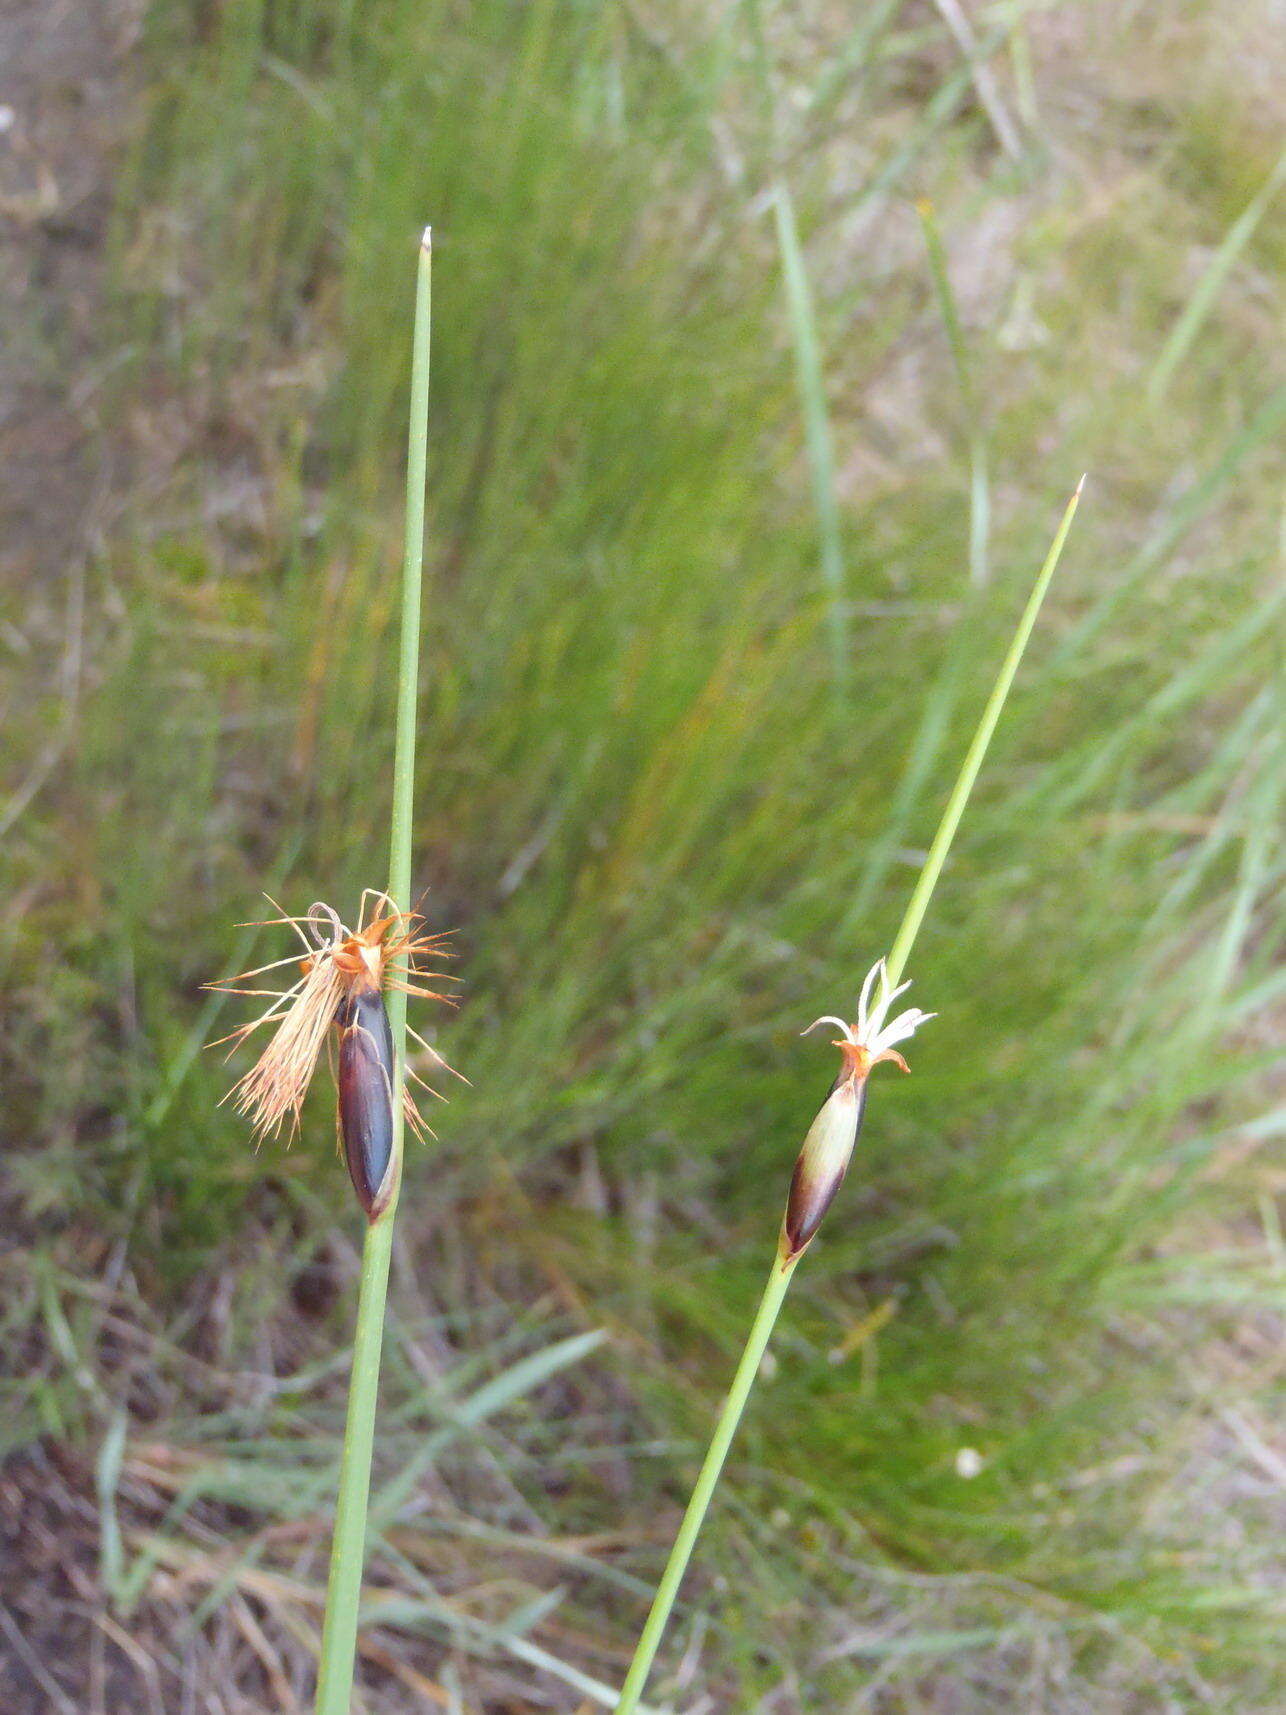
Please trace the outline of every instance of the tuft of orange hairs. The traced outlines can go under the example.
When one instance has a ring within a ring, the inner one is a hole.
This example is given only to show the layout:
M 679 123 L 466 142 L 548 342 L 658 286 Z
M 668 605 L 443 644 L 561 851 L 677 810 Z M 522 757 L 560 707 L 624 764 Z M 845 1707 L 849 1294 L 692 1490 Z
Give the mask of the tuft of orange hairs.
M 234 1049 L 263 1026 L 275 1027 L 262 1055 L 228 1093 L 238 1111 L 250 1119 L 254 1141 L 279 1134 L 284 1123 L 294 1136 L 322 1048 L 333 1028 L 339 1039 L 339 1120 L 350 1173 L 365 1211 L 373 1217 L 389 1196 L 396 1164 L 391 1161 L 391 1121 L 394 1074 L 392 1044 L 382 997 L 389 990 L 454 1005 L 452 997 L 426 985 L 425 979 L 451 981 L 439 971 L 423 969 L 421 960 L 445 957 L 446 936 L 426 933 L 419 913 L 398 911 L 383 893 L 368 889 L 362 897 L 357 929 L 347 929 L 331 906 L 319 901 L 301 918 L 282 913 L 258 926 L 289 926 L 303 943 L 304 957 L 293 954 L 211 986 L 224 992 L 269 997 L 271 1003 L 263 1013 L 221 1040 Z M 302 974 L 286 989 L 247 987 L 247 983 L 294 965 Z M 404 1090 L 405 1117 L 418 1136 L 428 1129 L 409 1090 Z M 408 1032 L 436 1067 L 451 1070 L 438 1052 L 408 1025 Z M 409 1075 L 434 1094 L 438 1094 L 414 1071 Z

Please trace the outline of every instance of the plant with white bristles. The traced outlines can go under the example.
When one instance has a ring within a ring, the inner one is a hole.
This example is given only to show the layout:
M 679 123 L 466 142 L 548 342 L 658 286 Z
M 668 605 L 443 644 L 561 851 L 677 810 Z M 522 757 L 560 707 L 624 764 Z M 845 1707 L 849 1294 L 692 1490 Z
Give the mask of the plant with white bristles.
M 860 993 L 857 1022 L 852 1026 L 836 1015 L 822 1015 L 800 1033 L 805 1036 L 822 1024 L 835 1024 L 843 1034 L 836 1046 L 862 1050 L 869 1068 L 885 1060 L 891 1060 L 905 1072 L 909 1070 L 902 1056 L 892 1051 L 894 1045 L 909 1039 L 921 1025 L 937 1015 L 914 1008 L 907 1009 L 886 1024 L 885 1020 L 893 1002 L 911 987 L 910 979 L 890 991 L 887 979 L 886 959 L 882 957 L 869 971 Z M 870 1007 L 871 992 L 878 982 L 881 993 L 874 1007 Z
M 861 989 L 856 1024 L 825 1014 L 807 1029 L 830 1023 L 838 1028 L 843 1068 L 808 1133 L 796 1165 L 773 1266 L 685 1512 L 658 1585 L 616 1706 L 615 1715 L 637 1715 L 644 1687 L 696 1541 L 794 1271 L 842 1180 L 862 1123 L 869 1071 L 884 1060 L 909 1070 L 895 1045 L 906 1041 L 933 1015 L 912 1007 L 890 1019 L 889 1011 L 908 985 L 899 982 L 1064 545 L 1081 492 L 1082 480 L 1064 513 L 962 763 L 889 954 L 870 970 Z

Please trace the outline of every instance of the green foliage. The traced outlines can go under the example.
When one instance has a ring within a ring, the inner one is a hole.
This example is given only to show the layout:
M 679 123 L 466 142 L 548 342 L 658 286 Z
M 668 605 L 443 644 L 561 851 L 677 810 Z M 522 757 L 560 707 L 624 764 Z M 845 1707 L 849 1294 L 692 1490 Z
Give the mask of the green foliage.
M 861 1153 L 787 1314 L 776 1374 L 751 1408 L 714 1547 L 729 1580 L 709 1648 L 751 1698 L 803 1674 L 811 1707 L 839 1706 L 878 1673 L 896 1710 L 947 1676 L 984 1707 L 989 1674 L 1052 1651 L 1076 1684 L 1180 1707 L 1206 1682 L 1253 1709 L 1263 1592 L 1253 1554 L 1231 1562 L 1181 1500 L 1204 1342 L 1231 1301 L 1260 1309 L 1276 1293 L 1257 1242 L 1201 1256 L 1207 1222 L 1246 1218 L 1254 1126 L 1282 938 L 1280 501 L 1270 463 L 1286 400 L 1244 270 L 1281 247 L 1281 192 L 1236 231 L 1275 158 L 1227 164 L 1201 221 L 1206 266 L 1188 267 L 1164 181 L 1072 139 L 1109 182 L 1096 197 L 1030 134 L 1023 164 L 996 170 L 950 36 L 881 22 L 849 49 L 822 26 L 808 54 L 766 19 L 779 136 L 766 147 L 762 76 L 738 11 L 705 28 L 605 4 L 241 4 L 191 17 L 176 4 L 153 19 L 156 97 L 116 236 L 119 337 L 181 398 L 197 429 L 157 517 L 140 508 L 98 568 L 108 622 L 67 780 L 20 823 L 5 853 L 14 892 L 53 877 L 5 945 L 10 992 L 31 994 L 6 1051 L 22 1069 L 14 1117 L 45 1149 L 23 1179 L 35 1207 L 132 1223 L 135 1246 L 164 1272 L 197 1268 L 269 1190 L 310 1227 L 347 1203 L 320 1091 L 300 1149 L 249 1156 L 214 1056 L 190 1054 L 206 981 L 238 966 L 232 924 L 259 914 L 258 891 L 345 904 L 381 876 L 390 769 L 399 483 L 414 240 L 433 221 L 437 302 L 415 880 L 434 925 L 457 925 L 465 1005 L 436 1037 L 473 1084 L 452 1093 L 434 1150 L 409 1154 L 401 1220 L 460 1218 L 518 1178 L 535 1211 L 501 1232 L 538 1275 L 547 1264 L 653 1355 L 627 1374 L 649 1417 L 702 1438 L 771 1252 L 790 1164 L 831 1062 L 794 1033 L 820 1011 L 843 1010 L 894 927 L 1063 498 L 1091 468 L 1076 534 L 916 951 L 912 1000 L 942 1014 L 915 1044 L 914 1078 L 875 1089 Z M 837 711 L 833 637 L 767 174 L 786 172 L 831 411 L 850 657 Z M 986 420 L 986 578 L 969 583 L 971 498 Z M 1211 148 L 1207 105 L 1165 119 L 1194 162 Z M 931 273 L 909 195 L 932 196 L 945 273 Z M 643 1499 L 684 1486 L 639 1466 Z M 960 1447 L 983 1454 L 977 1478 L 957 1475 Z

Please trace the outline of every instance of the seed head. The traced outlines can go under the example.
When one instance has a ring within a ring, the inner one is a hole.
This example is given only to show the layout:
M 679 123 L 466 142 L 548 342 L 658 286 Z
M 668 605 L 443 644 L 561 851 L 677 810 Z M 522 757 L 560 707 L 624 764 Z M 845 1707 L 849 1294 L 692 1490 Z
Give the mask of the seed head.
M 358 928 L 347 929 L 331 906 L 316 902 L 304 918 L 283 915 L 270 921 L 292 928 L 306 954 L 279 960 L 226 982 L 208 985 L 229 993 L 270 995 L 272 1003 L 262 1015 L 223 1039 L 235 1047 L 263 1025 L 276 1027 L 261 1057 L 230 1091 L 237 1110 L 249 1117 L 255 1142 L 278 1134 L 285 1123 L 291 1135 L 297 1132 L 303 1103 L 329 1030 L 336 1025 L 340 1003 L 358 989 L 378 993 L 389 989 L 449 1002 L 450 998 L 411 980 L 423 974 L 416 961 L 427 955 L 441 956 L 443 937 L 424 934 L 418 914 L 394 910 L 386 896 L 369 889 L 363 896 Z M 246 988 L 246 981 L 293 964 L 302 974 L 285 990 Z M 407 1116 L 414 1128 L 423 1123 L 407 1091 Z M 389 909 L 366 922 L 368 900 Z M 431 1049 L 436 1064 L 446 1065 Z

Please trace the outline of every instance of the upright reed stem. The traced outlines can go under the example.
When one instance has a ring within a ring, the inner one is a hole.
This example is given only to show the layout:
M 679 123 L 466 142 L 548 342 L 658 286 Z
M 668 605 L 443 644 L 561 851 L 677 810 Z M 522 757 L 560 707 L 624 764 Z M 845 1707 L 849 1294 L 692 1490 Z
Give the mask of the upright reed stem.
M 617 1715 L 635 1712 L 694 1546 L 798 1259 L 783 1260 L 780 1253 L 772 1270 L 678 1532 L 659 1583 L 617 1704 Z
M 634 1715 L 729 1449 L 801 1253 L 790 1257 L 782 1240 L 728 1394 L 721 1409 L 707 1453 L 659 1583 L 616 1707 L 616 1715 Z M 925 913 L 1067 537 L 1085 479 L 1071 498 L 1035 584 L 984 710 L 886 962 L 886 988 L 896 988 Z
M 368 1498 L 387 1286 L 398 1188 L 386 1208 L 367 1228 L 362 1263 L 351 1377 L 318 1676 L 316 1715 L 349 1715 L 365 1546 Z M 417 278 L 407 470 L 405 545 L 388 892 L 394 907 L 409 909 L 425 496 L 431 317 L 431 242 L 428 228 L 421 242 Z M 396 1070 L 393 1110 L 393 1157 L 400 1186 L 404 1123 L 401 1093 L 405 1077 L 406 995 L 390 989 L 386 1002 L 394 1043 Z
M 1085 483 L 1083 476 L 1069 503 L 1031 593 L 962 764 L 926 860 L 920 872 L 886 963 L 887 987 L 897 987 L 977 777 L 1064 546 Z

